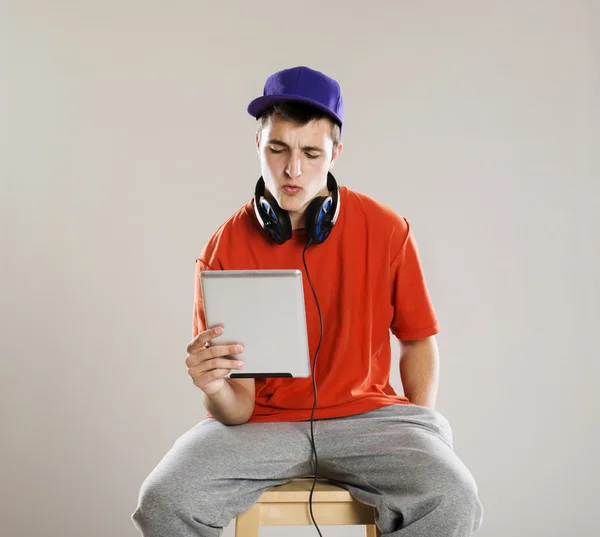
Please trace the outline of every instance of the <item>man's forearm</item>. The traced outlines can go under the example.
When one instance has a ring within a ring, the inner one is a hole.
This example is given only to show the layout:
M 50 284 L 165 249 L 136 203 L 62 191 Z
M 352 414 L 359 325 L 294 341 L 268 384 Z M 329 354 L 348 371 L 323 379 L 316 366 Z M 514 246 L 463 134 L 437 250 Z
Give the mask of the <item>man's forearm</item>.
M 226 384 L 222 391 L 213 396 L 204 395 L 204 404 L 207 411 L 219 421 L 227 425 L 237 425 L 245 423 L 250 417 L 254 408 L 254 402 L 245 390 L 235 383 L 230 383 L 226 378 Z
M 413 341 L 401 341 L 400 374 L 405 395 L 411 403 L 435 409 L 437 395 L 439 383 L 439 356 L 437 344 L 434 336 L 423 340 Z

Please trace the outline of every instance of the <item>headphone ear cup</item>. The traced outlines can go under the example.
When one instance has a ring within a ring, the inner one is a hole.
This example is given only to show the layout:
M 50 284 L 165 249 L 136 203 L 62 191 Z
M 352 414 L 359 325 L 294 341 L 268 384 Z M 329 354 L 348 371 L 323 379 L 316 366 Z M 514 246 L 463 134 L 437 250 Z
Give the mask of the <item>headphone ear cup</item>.
M 333 201 L 331 196 L 323 196 L 313 199 L 307 208 L 305 214 L 305 224 L 309 237 L 317 244 L 323 243 L 327 238 L 333 226 L 332 221 L 334 216 L 333 205 Z
M 279 206 L 275 200 L 268 200 L 261 196 L 258 203 L 265 229 L 272 239 L 278 244 L 282 244 L 292 237 L 292 227 L 290 218 L 288 213 Z

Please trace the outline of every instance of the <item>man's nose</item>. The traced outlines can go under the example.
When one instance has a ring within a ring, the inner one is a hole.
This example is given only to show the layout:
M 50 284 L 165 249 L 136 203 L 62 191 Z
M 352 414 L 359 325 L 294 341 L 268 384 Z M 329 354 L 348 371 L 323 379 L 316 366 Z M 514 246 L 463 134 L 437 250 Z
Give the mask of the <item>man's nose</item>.
M 286 172 L 293 180 L 297 177 L 302 174 L 301 165 L 301 159 L 297 156 L 290 155 L 286 168 Z

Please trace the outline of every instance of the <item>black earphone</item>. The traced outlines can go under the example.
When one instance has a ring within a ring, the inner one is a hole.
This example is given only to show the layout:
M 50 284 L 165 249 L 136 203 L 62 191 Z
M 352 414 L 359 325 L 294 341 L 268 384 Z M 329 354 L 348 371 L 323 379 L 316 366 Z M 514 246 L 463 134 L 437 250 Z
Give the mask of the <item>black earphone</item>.
M 340 210 L 340 197 L 338 184 L 331 172 L 328 172 L 327 185 L 330 195 L 316 197 L 310 203 L 305 212 L 305 228 L 308 235 L 308 239 L 302 255 L 305 270 L 318 310 L 320 322 L 320 339 L 315 354 L 312 372 L 314 395 L 314 402 L 310 420 L 311 424 L 311 444 L 315 459 L 315 467 L 313 483 L 309 499 L 309 504 L 311 517 L 318 533 L 322 535 L 314 518 L 312 506 L 312 498 L 318 475 L 318 461 L 314 438 L 313 423 L 317 400 L 317 389 L 315 375 L 316 362 L 323 337 L 323 320 L 317 296 L 310 277 L 305 257 L 306 250 L 312 243 L 321 244 L 326 240 L 337 220 Z M 279 206 L 275 199 L 265 197 L 265 184 L 262 175 L 256 184 L 254 198 L 254 208 L 256 216 L 261 226 L 272 240 L 280 245 L 284 243 L 292 237 L 292 227 L 289 214 Z
M 305 212 L 305 228 L 312 243 L 321 244 L 327 239 L 339 215 L 340 205 L 339 187 L 333 175 L 328 171 L 327 186 L 331 195 L 317 197 L 311 201 Z M 289 214 L 279 206 L 275 199 L 265 197 L 265 184 L 262 175 L 256 184 L 253 204 L 256 216 L 261 226 L 277 244 L 282 244 L 292 237 L 292 228 Z

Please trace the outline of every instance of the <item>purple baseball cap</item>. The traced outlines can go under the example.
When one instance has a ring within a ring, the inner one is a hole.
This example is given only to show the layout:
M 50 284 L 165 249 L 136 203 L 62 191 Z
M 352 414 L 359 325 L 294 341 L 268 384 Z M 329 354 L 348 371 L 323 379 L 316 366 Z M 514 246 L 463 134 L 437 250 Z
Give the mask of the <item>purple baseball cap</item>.
M 263 96 L 255 99 L 249 104 L 247 110 L 249 114 L 258 119 L 265 110 L 275 103 L 283 101 L 295 101 L 310 104 L 324 111 L 342 127 L 344 119 L 344 105 L 339 83 L 323 73 L 304 66 L 300 66 L 279 71 L 268 77 L 264 87 Z

